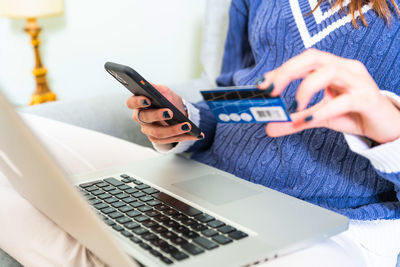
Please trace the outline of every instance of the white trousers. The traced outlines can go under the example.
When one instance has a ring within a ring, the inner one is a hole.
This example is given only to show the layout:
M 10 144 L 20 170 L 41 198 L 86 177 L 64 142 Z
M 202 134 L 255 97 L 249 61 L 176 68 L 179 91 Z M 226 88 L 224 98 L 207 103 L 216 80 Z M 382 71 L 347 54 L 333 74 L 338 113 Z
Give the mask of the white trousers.
M 104 266 L 99 259 L 35 208 L 15 191 L 5 177 L 0 174 L 0 247 L 25 266 Z M 365 267 L 395 267 L 400 248 L 400 219 L 391 221 L 351 221 L 349 230 L 318 244 L 286 256 L 261 264 L 266 267 L 301 266 L 308 267 L 316 266 Z M 46 135 L 44 142 L 58 160 L 69 173 L 75 173 L 113 166 L 142 158 L 151 158 L 158 154 L 145 148 L 117 139 L 57 122 L 36 118 L 30 118 L 32 125 L 46 130 L 36 132 L 40 136 Z M 98 153 L 99 144 L 107 144 L 113 148 L 115 155 L 109 150 L 105 153 Z M 90 170 L 76 165 L 77 159 L 84 159 L 86 166 L 91 166 Z M 63 140 L 63 146 L 68 145 L 68 149 L 60 147 L 59 140 Z M 72 160 L 68 160 L 68 150 L 75 158 Z

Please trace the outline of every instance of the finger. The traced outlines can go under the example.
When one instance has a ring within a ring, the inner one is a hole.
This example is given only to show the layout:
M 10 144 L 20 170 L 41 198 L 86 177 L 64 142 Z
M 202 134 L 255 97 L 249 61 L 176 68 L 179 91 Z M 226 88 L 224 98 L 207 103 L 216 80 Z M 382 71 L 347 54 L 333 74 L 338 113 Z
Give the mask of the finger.
M 151 142 L 158 144 L 168 144 L 185 141 L 193 141 L 200 140 L 196 137 L 192 136 L 188 134 L 183 134 L 181 135 L 180 135 L 163 139 L 159 139 L 151 136 L 148 137 Z
M 168 109 L 164 108 L 162 109 L 140 109 L 140 113 L 139 114 L 139 109 L 136 109 L 134 113 L 134 119 L 139 122 L 148 123 L 158 122 L 172 119 L 173 115 L 172 111 Z M 139 120 L 138 116 L 140 116 Z
M 321 90 L 325 88 L 331 87 L 340 88 L 347 88 L 351 87 L 354 80 L 350 72 L 342 65 L 333 63 L 316 70 L 310 74 L 302 81 L 297 90 L 295 99 L 296 98 L 298 105 L 298 110 L 302 110 L 306 108 L 309 103 L 314 95 Z
M 153 137 L 159 139 L 163 139 L 176 136 L 181 135 L 185 133 L 190 132 L 191 128 L 190 124 L 186 122 L 187 123 L 183 123 L 171 126 L 165 126 L 154 124 L 148 124 L 142 125 L 142 131 L 145 135 Z
M 144 96 L 132 96 L 130 97 L 129 97 L 126 103 L 128 107 L 128 108 L 133 109 L 145 108 L 150 106 L 151 104 L 151 100 Z
M 259 89 L 266 89 L 271 86 L 272 81 L 274 86 L 270 96 L 277 96 L 281 94 L 283 90 L 287 87 L 289 83 L 293 81 L 304 77 L 308 75 L 308 74 L 321 66 L 339 59 L 337 57 L 331 54 L 314 49 L 309 49 L 299 55 L 292 58 L 286 62 L 281 66 L 275 70 L 270 73 L 265 75 L 266 79 L 263 83 L 259 85 Z

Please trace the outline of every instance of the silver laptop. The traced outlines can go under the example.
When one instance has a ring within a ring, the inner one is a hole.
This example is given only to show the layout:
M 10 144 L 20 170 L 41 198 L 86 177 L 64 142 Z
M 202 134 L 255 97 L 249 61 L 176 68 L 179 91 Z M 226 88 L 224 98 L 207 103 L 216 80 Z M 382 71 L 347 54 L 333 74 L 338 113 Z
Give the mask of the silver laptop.
M 271 260 L 318 242 L 347 229 L 349 220 L 344 216 L 259 185 L 253 184 L 230 174 L 177 155 L 164 156 L 77 177 L 67 177 L 64 172 L 55 162 L 0 92 L 0 169 L 10 181 L 18 192 L 53 221 L 83 244 L 110 266 L 135 266 L 139 263 L 146 266 L 239 266 Z

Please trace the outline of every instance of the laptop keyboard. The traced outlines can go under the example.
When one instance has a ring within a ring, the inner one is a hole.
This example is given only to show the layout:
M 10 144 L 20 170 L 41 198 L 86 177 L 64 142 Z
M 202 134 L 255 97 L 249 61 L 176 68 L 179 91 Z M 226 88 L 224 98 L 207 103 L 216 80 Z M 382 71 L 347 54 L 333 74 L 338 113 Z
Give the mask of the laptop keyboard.
M 112 177 L 78 185 L 80 189 L 92 206 L 96 209 L 107 225 L 108 225 L 131 241 L 167 264 L 171 264 L 175 261 L 180 261 L 232 243 L 248 236 L 247 234 L 195 208 L 132 177 L 123 173 L 119 179 Z

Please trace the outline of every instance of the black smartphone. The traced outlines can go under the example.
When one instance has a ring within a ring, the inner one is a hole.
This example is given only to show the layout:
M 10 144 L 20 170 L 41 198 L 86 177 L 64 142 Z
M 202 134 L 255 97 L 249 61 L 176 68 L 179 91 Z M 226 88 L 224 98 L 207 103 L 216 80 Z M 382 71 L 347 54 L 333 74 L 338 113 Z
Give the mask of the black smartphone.
M 166 98 L 156 89 L 139 74 L 134 70 L 127 66 L 115 63 L 110 62 L 106 62 L 104 67 L 108 73 L 109 73 L 132 93 L 137 96 L 144 96 L 148 97 L 151 101 L 151 106 L 148 108 L 167 108 L 171 110 L 173 114 L 173 118 L 165 121 L 170 125 L 174 125 L 179 123 L 188 122 L 191 126 L 191 130 L 188 134 L 198 137 L 201 135 L 201 130 L 183 114 Z

